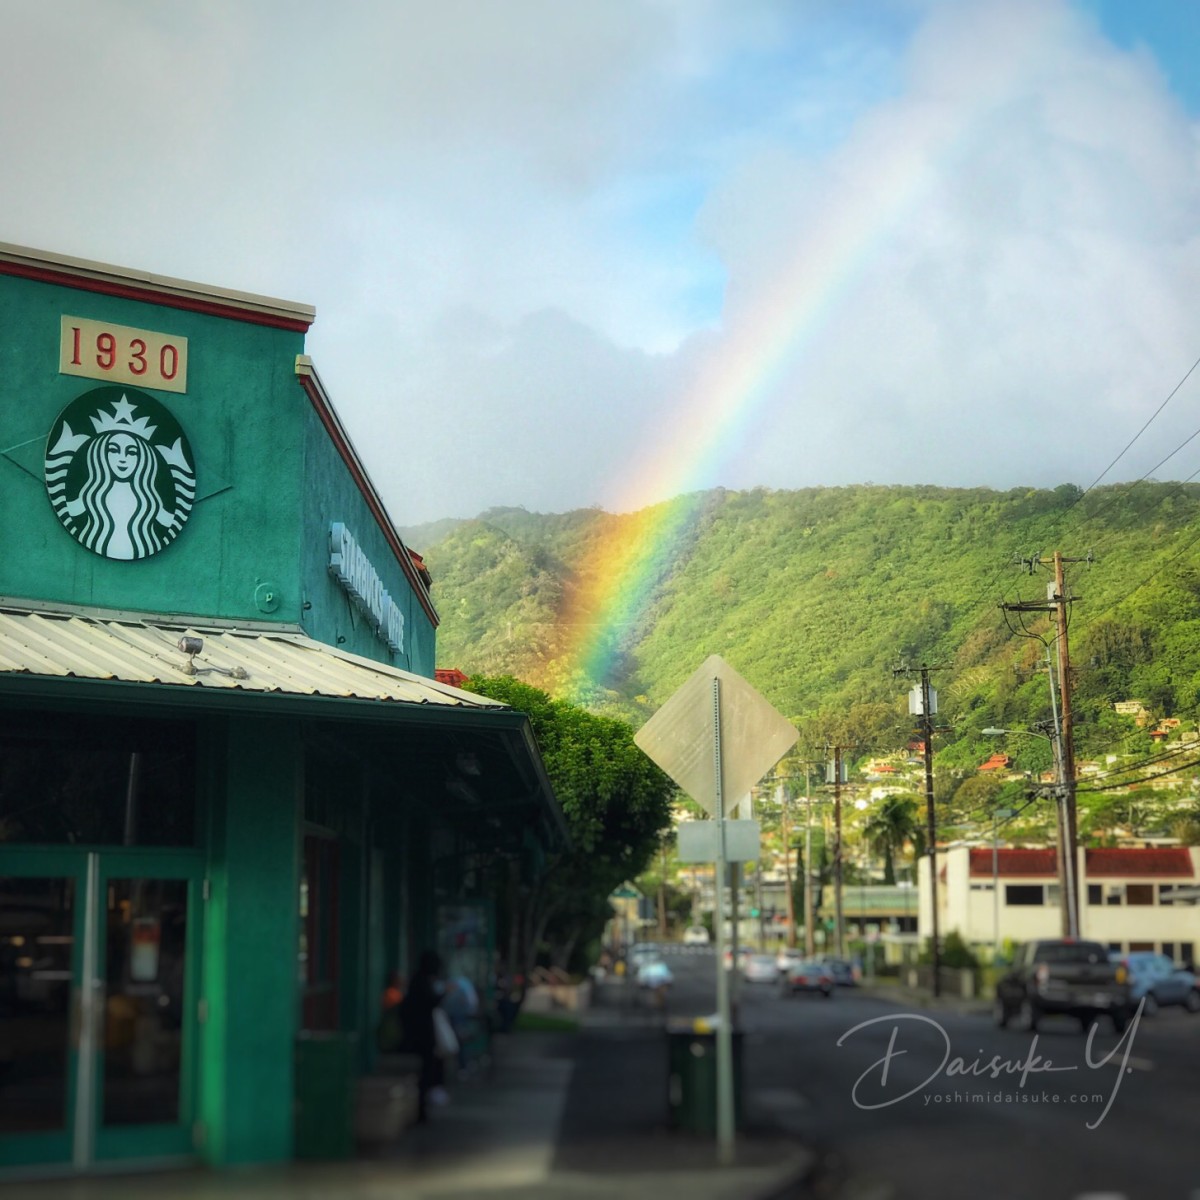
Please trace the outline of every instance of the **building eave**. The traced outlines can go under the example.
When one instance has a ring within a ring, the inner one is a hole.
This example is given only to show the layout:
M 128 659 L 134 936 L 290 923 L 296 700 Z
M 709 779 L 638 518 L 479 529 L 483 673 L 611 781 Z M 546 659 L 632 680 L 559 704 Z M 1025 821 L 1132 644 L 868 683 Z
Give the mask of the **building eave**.
M 0 241 L 0 274 L 229 319 L 302 333 L 307 331 L 315 319 L 315 309 L 309 305 L 227 289 L 219 289 L 193 282 L 32 249 Z

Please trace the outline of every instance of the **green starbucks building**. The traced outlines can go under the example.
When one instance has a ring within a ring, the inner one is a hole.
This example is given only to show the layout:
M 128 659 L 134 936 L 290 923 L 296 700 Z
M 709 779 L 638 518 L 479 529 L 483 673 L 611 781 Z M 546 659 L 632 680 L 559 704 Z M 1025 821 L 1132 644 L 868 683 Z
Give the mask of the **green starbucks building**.
M 202 1162 L 218 1166 L 285 1161 L 297 1155 L 297 1125 L 335 1126 L 350 1119 L 331 1074 L 369 1073 L 385 979 L 436 946 L 485 986 L 491 965 L 493 881 L 514 878 L 563 834 L 562 820 L 525 716 L 434 679 L 436 613 L 424 564 L 403 545 L 303 349 L 312 308 L 0 244 L 0 508 L 4 530 L 0 572 L 0 1178 Z

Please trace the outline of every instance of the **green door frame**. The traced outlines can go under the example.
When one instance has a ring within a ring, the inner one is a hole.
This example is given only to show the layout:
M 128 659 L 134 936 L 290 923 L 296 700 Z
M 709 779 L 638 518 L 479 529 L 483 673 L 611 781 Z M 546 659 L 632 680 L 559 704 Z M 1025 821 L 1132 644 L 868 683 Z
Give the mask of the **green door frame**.
M 85 1171 L 99 1163 L 120 1160 L 158 1161 L 194 1157 L 194 1123 L 197 1119 L 198 1033 L 200 1010 L 205 854 L 195 849 L 68 847 L 0 847 L 0 876 L 27 878 L 69 878 L 75 881 L 75 910 L 73 919 L 71 1041 L 68 1057 L 67 1118 L 65 1130 L 0 1138 L 0 1171 L 10 1167 L 62 1167 Z M 102 1107 L 105 977 L 104 899 L 109 881 L 121 879 L 181 880 L 187 883 L 187 916 L 180 1074 L 179 1120 L 166 1124 L 146 1124 L 104 1128 L 101 1122 Z

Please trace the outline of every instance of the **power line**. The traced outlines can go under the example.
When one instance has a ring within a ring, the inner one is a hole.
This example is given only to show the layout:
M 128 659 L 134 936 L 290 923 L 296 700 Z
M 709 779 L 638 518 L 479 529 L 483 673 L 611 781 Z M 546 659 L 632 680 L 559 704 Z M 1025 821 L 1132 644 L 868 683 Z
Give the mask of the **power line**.
M 1155 779 L 1163 778 L 1200 765 L 1200 757 L 1177 765 L 1167 770 L 1144 776 L 1138 779 L 1119 782 L 1095 787 L 1086 786 L 1077 790 L 1090 793 L 1095 793 L 1136 787 Z
M 1143 580 L 1121 596 L 1107 604 L 1104 608 L 1092 611 L 1091 615 L 1093 619 L 1111 611 L 1119 605 L 1124 603 L 1130 599 L 1164 569 L 1169 566 L 1200 541 L 1200 531 L 1188 542 L 1182 548 L 1165 560 L 1159 563 Z
M 1068 511 L 1082 501 L 1083 497 L 1090 493 L 1132 447 L 1166 407 L 1200 365 L 1199 357 L 1134 436 L 1093 482 L 1075 501 Z M 1179 446 L 1172 454 L 1183 447 Z

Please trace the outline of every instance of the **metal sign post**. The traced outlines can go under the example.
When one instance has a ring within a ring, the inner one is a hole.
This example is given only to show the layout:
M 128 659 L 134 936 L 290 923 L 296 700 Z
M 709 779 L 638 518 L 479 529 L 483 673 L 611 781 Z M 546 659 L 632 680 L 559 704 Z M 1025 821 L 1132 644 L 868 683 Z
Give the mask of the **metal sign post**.
M 735 1112 L 731 980 L 724 967 L 725 931 L 724 874 L 731 859 L 738 861 L 758 854 L 758 831 L 755 821 L 728 821 L 725 796 L 742 797 L 797 742 L 797 731 L 757 691 L 720 658 L 713 654 L 634 736 L 635 743 L 715 819 L 691 824 L 713 826 L 716 835 L 709 844 L 700 829 L 688 830 L 689 856 L 715 862 L 716 880 L 714 914 L 717 980 L 716 1081 L 716 1119 L 719 1163 L 726 1166 L 734 1161 Z M 712 859 L 707 859 L 706 845 L 712 845 Z M 752 842 L 753 854 L 746 852 Z
M 716 1126 L 719 1162 L 724 1165 L 733 1164 L 735 1152 L 732 1038 L 729 977 L 724 966 L 724 885 L 727 857 L 721 734 L 721 685 L 719 677 L 712 680 L 713 713 L 715 813 L 717 825 L 717 854 L 715 866 L 716 887 L 714 922 L 716 937 L 716 982 L 718 1023 L 716 1034 Z

